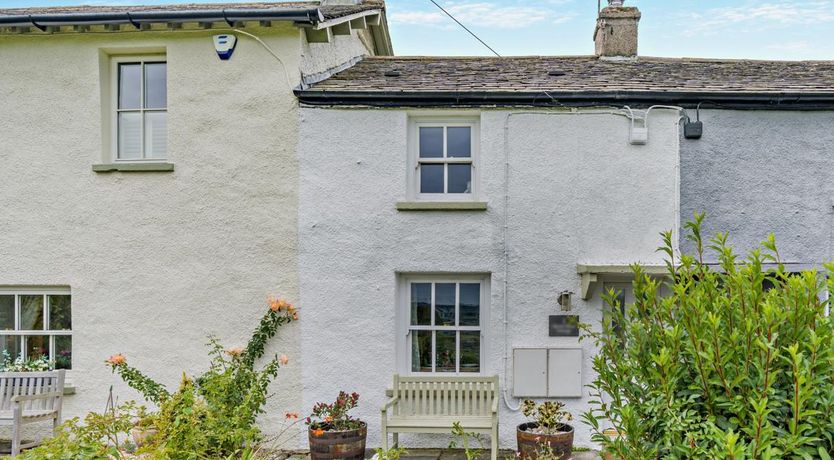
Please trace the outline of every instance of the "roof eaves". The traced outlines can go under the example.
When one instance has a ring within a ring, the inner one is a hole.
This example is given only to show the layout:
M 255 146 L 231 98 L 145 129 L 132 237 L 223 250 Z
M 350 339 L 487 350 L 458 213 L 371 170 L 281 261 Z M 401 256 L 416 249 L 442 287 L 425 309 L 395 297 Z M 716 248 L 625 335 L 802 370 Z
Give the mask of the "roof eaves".
M 544 90 L 538 91 L 361 91 L 338 91 L 314 89 L 300 90 L 295 92 L 301 103 L 312 106 L 342 106 L 347 105 L 377 107 L 465 107 L 510 106 L 565 107 L 616 105 L 650 106 L 656 104 L 672 104 L 684 107 L 694 107 L 703 102 L 709 102 L 718 107 L 736 109 L 817 110 L 834 110 L 834 91 L 818 92 L 754 92 L 688 91 L 577 91 L 557 92 Z

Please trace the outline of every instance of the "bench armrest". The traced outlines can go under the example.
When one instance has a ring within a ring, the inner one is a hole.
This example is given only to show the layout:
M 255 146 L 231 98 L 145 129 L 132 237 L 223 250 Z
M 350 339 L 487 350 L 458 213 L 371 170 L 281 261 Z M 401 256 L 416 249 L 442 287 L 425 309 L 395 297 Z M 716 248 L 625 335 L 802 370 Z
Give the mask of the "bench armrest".
M 385 415 L 388 409 L 393 406 L 398 402 L 399 398 L 400 397 L 396 396 L 391 399 L 385 403 L 381 409 L 382 414 Z
M 12 404 L 28 401 L 42 400 L 46 399 L 55 398 L 59 398 L 63 397 L 63 392 L 50 392 L 34 395 L 18 395 L 11 398 Z
M 499 399 L 498 394 L 499 393 L 496 393 L 496 397 L 493 399 L 492 408 L 492 413 L 495 414 L 498 412 Z

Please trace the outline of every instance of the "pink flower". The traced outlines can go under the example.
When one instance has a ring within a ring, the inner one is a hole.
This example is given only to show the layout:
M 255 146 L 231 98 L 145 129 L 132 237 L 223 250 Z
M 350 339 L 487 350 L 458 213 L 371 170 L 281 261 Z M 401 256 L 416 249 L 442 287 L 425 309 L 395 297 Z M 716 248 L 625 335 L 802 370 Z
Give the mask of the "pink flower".
M 286 355 L 282 354 L 279 359 L 280 364 L 283 365 L 287 365 L 289 361 L 289 359 Z

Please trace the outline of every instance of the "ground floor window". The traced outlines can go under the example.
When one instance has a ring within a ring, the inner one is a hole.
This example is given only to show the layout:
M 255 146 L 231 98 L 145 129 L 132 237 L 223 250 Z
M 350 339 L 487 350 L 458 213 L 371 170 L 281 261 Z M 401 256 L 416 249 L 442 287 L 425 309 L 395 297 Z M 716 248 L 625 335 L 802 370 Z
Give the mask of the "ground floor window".
M 19 358 L 25 361 L 45 357 L 54 362 L 56 369 L 72 369 L 71 296 L 69 290 L 39 289 L 0 289 L 0 351 L 13 361 Z
M 405 306 L 407 325 L 406 343 L 404 347 L 408 356 L 408 368 L 411 373 L 445 373 L 476 374 L 482 372 L 484 353 L 484 327 L 485 283 L 482 279 L 450 278 L 439 279 L 423 278 L 413 278 L 406 281 L 407 301 Z

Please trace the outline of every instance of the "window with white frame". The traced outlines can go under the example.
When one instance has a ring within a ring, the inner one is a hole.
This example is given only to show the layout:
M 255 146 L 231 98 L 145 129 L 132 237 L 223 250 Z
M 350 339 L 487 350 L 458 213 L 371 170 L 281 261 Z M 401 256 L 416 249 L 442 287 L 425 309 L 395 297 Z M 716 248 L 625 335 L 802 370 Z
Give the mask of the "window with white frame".
M 471 200 L 476 198 L 477 188 L 476 164 L 479 145 L 478 122 L 472 119 L 415 119 L 412 123 L 410 149 L 411 166 L 409 170 L 410 198 L 430 200 Z
M 71 296 L 69 290 L 7 289 L 0 289 L 0 347 L 13 360 L 21 356 L 24 361 L 46 356 L 55 363 L 57 369 L 72 369 Z
M 139 161 L 144 160 L 158 160 L 165 159 L 167 154 L 167 64 L 163 56 L 151 56 L 144 58 L 134 56 L 112 57 L 113 97 L 113 149 L 117 160 Z
M 415 278 L 407 280 L 406 287 L 407 307 L 406 305 L 407 340 L 404 348 L 407 355 L 407 370 L 412 373 L 442 373 L 477 374 L 482 372 L 484 355 L 485 299 L 485 282 L 480 279 L 423 279 Z

